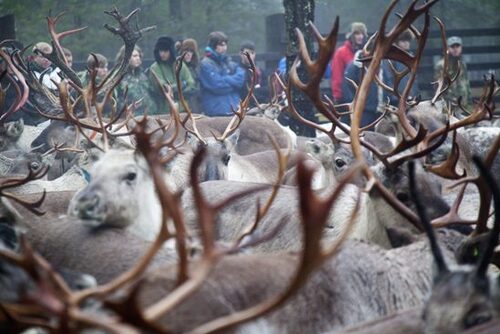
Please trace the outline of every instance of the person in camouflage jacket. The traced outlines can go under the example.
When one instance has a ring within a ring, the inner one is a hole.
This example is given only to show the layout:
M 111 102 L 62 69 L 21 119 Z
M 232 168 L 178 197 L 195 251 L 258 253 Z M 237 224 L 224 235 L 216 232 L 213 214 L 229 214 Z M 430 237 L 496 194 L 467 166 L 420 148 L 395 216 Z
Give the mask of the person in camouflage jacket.
M 149 78 L 147 76 L 143 71 L 141 67 L 143 56 L 142 50 L 136 45 L 129 61 L 129 67 L 122 80 L 116 89 L 117 105 L 119 111 L 125 103 L 124 94 L 127 87 L 128 89 L 126 102 L 130 104 L 133 102 L 135 103 L 135 115 L 143 115 L 146 111 L 148 115 L 156 114 L 157 110 L 156 105 L 151 96 L 152 89 Z M 121 62 L 123 58 L 125 49 L 123 46 L 118 53 L 116 59 L 117 64 Z
M 467 68 L 465 62 L 461 59 L 462 49 L 462 38 L 455 36 L 453 36 L 447 39 L 448 47 L 448 55 L 449 59 L 448 64 L 448 75 L 452 78 L 456 75 L 457 71 L 461 71 L 456 79 L 442 97 L 447 101 L 451 101 L 455 107 L 460 96 L 462 99 L 462 105 L 467 106 L 471 101 L 471 92 L 470 83 L 468 77 Z M 443 73 L 444 59 L 440 59 L 435 66 L 435 80 L 441 80 Z

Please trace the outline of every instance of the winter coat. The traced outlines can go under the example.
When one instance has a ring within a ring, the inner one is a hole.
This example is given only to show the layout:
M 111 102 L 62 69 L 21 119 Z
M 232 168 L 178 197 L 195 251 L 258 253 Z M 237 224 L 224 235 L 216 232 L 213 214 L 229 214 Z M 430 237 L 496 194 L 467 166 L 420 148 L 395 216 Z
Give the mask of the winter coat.
M 174 100 L 178 101 L 178 89 L 175 74 L 175 64 L 166 62 L 157 61 L 152 64 L 148 70 L 148 75 L 151 82 L 151 86 L 153 87 L 153 97 L 157 107 L 158 113 L 162 114 L 170 112 L 170 108 L 163 94 L 161 89 L 153 76 L 153 72 L 157 77 L 161 85 L 169 85 L 172 87 L 174 95 Z M 180 72 L 180 77 L 184 96 L 187 100 L 193 94 L 196 88 L 195 82 L 189 70 L 184 63 Z
M 408 73 L 400 80 L 398 88 L 399 93 L 403 93 L 403 91 L 405 88 L 408 82 L 410 77 L 410 73 Z M 412 85 L 409 95 L 410 97 L 414 97 L 418 95 L 418 83 L 417 79 L 415 79 Z M 395 61 L 392 62 L 397 72 L 401 72 L 408 68 L 402 63 Z M 395 96 L 392 102 L 396 104 L 399 102 Z M 391 81 L 394 82 L 394 79 L 391 73 Z M 385 64 L 387 69 L 388 69 L 389 64 Z
M 77 74 L 81 82 L 83 87 L 85 87 L 89 84 L 90 80 L 90 74 L 88 70 L 84 70 L 84 71 L 77 72 Z M 105 106 L 103 114 L 107 117 L 111 116 L 112 109 L 112 100 L 110 99 Z M 97 97 L 98 102 L 102 102 L 102 101 L 105 97 L 105 92 L 101 90 L 98 94 Z M 111 97 L 118 101 L 116 93 L 117 93 L 115 89 Z M 101 82 L 101 79 L 98 78 L 100 77 L 96 77 L 96 83 L 98 86 Z M 76 91 L 73 91 L 72 95 L 75 99 L 77 96 Z M 84 108 L 84 106 L 80 104 L 79 108 Z M 129 98 L 129 103 L 131 102 Z M 120 110 L 119 108 L 118 111 Z
M 199 73 L 202 106 L 204 113 L 210 116 L 225 116 L 233 114 L 231 108 L 237 109 L 240 101 L 239 94 L 245 82 L 245 71 L 235 63 L 230 61 L 226 55 L 222 55 L 215 52 L 211 48 L 207 47 L 205 56 L 200 65 L 200 75 Z
M 364 112 L 362 117 L 361 126 L 365 126 L 371 123 L 379 117 L 378 106 L 385 102 L 387 97 L 387 93 L 373 81 L 370 87 L 367 98 Z M 347 65 L 344 75 L 347 78 L 351 79 L 359 85 L 361 81 L 362 73 L 362 68 L 358 66 L 353 62 Z M 342 86 L 342 90 L 344 94 L 344 100 L 350 102 L 353 100 L 356 92 L 354 87 L 348 80 L 344 80 Z M 382 63 L 378 74 L 384 83 L 390 87 L 393 85 L 391 77 L 385 63 Z
M 346 40 L 342 46 L 336 51 L 331 61 L 331 71 L 330 84 L 332 91 L 333 96 L 336 102 L 347 102 L 346 98 L 343 96 L 343 92 L 342 88 L 344 80 L 344 73 L 348 64 L 352 62 L 354 58 L 354 49 L 352 44 L 350 40 Z
M 267 99 L 267 87 L 263 86 L 262 75 L 262 70 L 256 66 L 256 79 L 254 89 L 254 95 L 259 102 L 265 102 Z M 249 86 L 252 80 L 252 75 L 249 70 L 249 65 L 240 62 L 239 65 L 245 73 L 245 82 L 243 86 L 240 90 L 240 99 L 246 98 L 248 91 Z M 253 101 L 250 102 L 253 104 Z
M 127 99 L 127 103 L 130 104 L 138 101 L 142 99 L 142 101 L 135 106 L 135 115 L 143 115 L 147 111 L 148 115 L 157 114 L 157 109 L 151 95 L 151 87 L 150 82 L 146 74 L 142 70 L 140 67 L 133 70 L 129 69 L 124 76 L 122 80 L 117 87 L 116 93 L 118 104 L 118 110 L 121 110 L 125 102 L 124 97 L 124 92 L 128 86 Z

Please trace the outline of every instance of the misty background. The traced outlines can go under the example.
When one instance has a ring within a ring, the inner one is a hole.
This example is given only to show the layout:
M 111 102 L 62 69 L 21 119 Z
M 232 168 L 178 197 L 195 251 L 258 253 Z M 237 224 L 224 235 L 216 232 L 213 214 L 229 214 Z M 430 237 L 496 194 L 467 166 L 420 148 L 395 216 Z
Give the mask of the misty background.
M 114 24 L 113 20 L 103 12 L 117 6 L 124 15 L 138 7 L 142 10 L 137 16 L 137 24 L 141 27 L 156 25 L 156 30 L 146 34 L 138 43 L 144 50 L 146 59 L 152 58 L 153 45 L 159 36 L 168 35 L 177 39 L 190 38 L 196 39 L 201 50 L 205 46 L 208 33 L 215 30 L 222 30 L 230 37 L 229 52 L 236 53 L 242 40 L 250 39 L 256 43 L 258 52 L 266 52 L 266 17 L 273 14 L 284 13 L 283 0 L 261 0 L 257 1 L 239 0 L 133 0 L 108 1 L 88 0 L 84 1 L 70 0 L 49 0 L 45 1 L 33 0 L 0 0 L 0 16 L 14 13 L 16 25 L 16 38 L 26 45 L 42 41 L 49 41 L 46 18 L 49 13 L 54 16 L 65 10 L 66 14 L 59 22 L 58 31 L 84 26 L 88 27 L 85 31 L 63 40 L 62 44 L 73 52 L 75 60 L 84 61 L 90 52 L 102 53 L 112 62 L 121 44 L 119 39 L 103 28 L 104 23 Z M 361 21 L 367 24 L 369 32 L 375 31 L 385 10 L 391 1 L 385 0 L 322 0 L 315 2 L 315 22 L 321 32 L 326 33 L 330 28 L 336 15 L 340 17 L 342 35 L 351 21 Z M 432 14 L 441 18 L 448 29 L 500 27 L 500 0 L 442 0 L 433 7 Z M 410 0 L 402 0 L 395 8 L 401 12 L 407 8 Z M 272 27 L 278 30 L 283 27 Z M 464 40 L 465 48 L 468 41 Z M 435 23 L 431 30 L 436 28 Z

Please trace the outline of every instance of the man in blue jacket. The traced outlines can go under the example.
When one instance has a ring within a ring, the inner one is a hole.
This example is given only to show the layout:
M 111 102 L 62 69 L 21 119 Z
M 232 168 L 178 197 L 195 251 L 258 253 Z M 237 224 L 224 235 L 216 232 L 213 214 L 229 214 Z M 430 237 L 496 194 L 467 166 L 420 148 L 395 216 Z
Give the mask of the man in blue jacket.
M 232 108 L 235 110 L 239 107 L 240 97 L 239 93 L 245 83 L 245 72 L 243 68 L 232 62 L 226 54 L 227 50 L 228 38 L 223 32 L 218 31 L 208 34 L 208 45 L 205 49 L 205 56 L 200 65 L 200 72 L 199 76 L 201 92 L 202 107 L 205 114 L 209 116 L 223 116 L 232 115 Z

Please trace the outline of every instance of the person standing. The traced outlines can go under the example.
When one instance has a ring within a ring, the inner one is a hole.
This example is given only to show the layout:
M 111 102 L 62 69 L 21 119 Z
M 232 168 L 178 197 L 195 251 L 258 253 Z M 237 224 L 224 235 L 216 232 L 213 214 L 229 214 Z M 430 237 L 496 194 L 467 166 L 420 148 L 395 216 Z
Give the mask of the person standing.
M 447 42 L 448 46 L 447 52 L 448 52 L 448 74 L 450 78 L 454 78 L 459 70 L 458 77 L 450 86 L 443 96 L 444 99 L 451 102 L 456 105 L 461 96 L 463 106 L 468 105 L 471 101 L 471 92 L 470 83 L 468 77 L 467 68 L 465 62 L 461 59 L 462 51 L 462 39 L 456 35 L 448 38 Z M 435 80 L 439 80 L 443 77 L 444 65 L 444 58 L 438 61 L 435 66 Z
M 395 42 L 396 46 L 402 50 L 412 55 L 411 49 L 411 43 L 414 38 L 413 33 L 408 29 L 399 35 Z M 400 81 L 398 87 L 396 87 L 400 93 L 402 93 L 409 81 L 410 74 L 406 74 Z M 409 92 L 408 98 L 413 98 L 417 96 L 419 91 L 416 77 Z M 402 62 L 393 61 L 394 68 L 399 72 L 406 70 L 407 68 Z M 394 96 L 390 101 L 396 104 L 400 101 Z M 394 78 L 391 73 L 391 81 L 394 82 Z M 383 63 L 383 66 L 390 66 L 386 63 Z
M 255 65 L 256 76 L 256 80 L 254 84 L 254 95 L 258 102 L 265 102 L 268 98 L 267 89 L 263 88 L 262 75 L 262 70 L 257 66 L 255 61 L 256 57 L 255 44 L 251 41 L 243 41 L 240 46 L 240 61 L 239 65 L 242 67 L 245 72 L 245 83 L 240 91 L 240 99 L 244 99 L 247 95 L 249 86 L 252 80 L 252 75 L 249 70 L 250 64 L 248 59 L 244 53 L 247 53 L 252 61 Z M 252 105 L 255 102 L 251 101 Z
M 37 79 L 41 80 L 42 84 L 48 88 L 53 91 L 57 91 L 57 84 L 59 84 L 61 80 L 58 74 L 60 70 L 54 66 L 51 61 L 43 56 L 42 53 L 49 54 L 52 52 L 52 46 L 45 42 L 39 42 L 34 45 L 33 50 L 33 54 L 30 56 L 28 58 L 30 68 L 36 77 Z
M 146 111 L 149 115 L 157 113 L 155 104 L 151 96 L 151 87 L 149 79 L 143 71 L 141 66 L 142 64 L 143 54 L 141 48 L 136 45 L 130 58 L 127 70 L 116 89 L 116 95 L 118 103 L 118 111 L 122 108 L 124 103 L 134 103 L 135 111 L 135 115 L 143 115 Z M 122 46 L 116 57 L 115 63 L 120 64 L 123 60 L 125 50 L 125 46 Z M 125 90 L 127 90 L 127 101 L 124 101 Z
M 363 127 L 371 124 L 380 116 L 379 112 L 381 107 L 388 97 L 387 93 L 374 81 L 370 84 L 370 88 L 366 97 L 366 102 L 360 125 Z M 351 80 L 359 86 L 364 75 L 364 68 L 361 59 L 367 56 L 362 50 L 358 50 L 355 54 L 354 60 L 349 64 L 347 66 L 344 75 L 347 78 Z M 344 80 L 342 89 L 344 98 L 349 101 L 353 100 L 357 91 L 349 80 Z M 387 69 L 383 64 L 379 69 L 377 76 L 379 80 L 390 87 L 393 85 L 392 78 Z M 344 120 L 348 124 L 350 124 L 350 117 Z
M 240 100 L 240 91 L 245 83 L 245 72 L 243 68 L 231 61 L 227 55 L 228 41 L 228 37 L 222 32 L 216 31 L 208 34 L 208 44 L 205 50 L 205 56 L 201 62 L 199 78 L 200 80 L 201 98 L 203 111 L 207 116 L 224 116 L 233 115 L 232 110 L 238 108 Z
M 344 79 L 344 73 L 347 66 L 349 64 L 353 61 L 355 52 L 363 47 L 367 36 L 367 29 L 365 24 L 360 22 L 354 22 L 350 24 L 349 32 L 346 35 L 346 40 L 342 46 L 336 51 L 331 61 L 331 73 L 330 84 L 334 101 L 338 103 L 350 102 L 343 97 L 342 86 Z
M 171 93 L 172 92 L 174 100 L 177 99 L 178 90 L 175 72 L 175 63 L 177 54 L 175 47 L 175 42 L 171 37 L 163 36 L 158 39 L 155 46 L 154 51 L 155 62 L 149 67 L 148 72 L 149 77 L 153 91 L 153 95 L 157 108 L 158 113 L 163 114 L 170 112 L 170 107 L 163 95 L 162 88 L 158 84 L 158 83 L 162 86 L 168 85 L 172 87 Z M 180 73 L 180 78 L 182 85 L 184 96 L 188 97 L 195 88 L 195 83 L 187 66 L 182 66 Z
M 194 81 L 194 89 L 190 91 L 189 95 L 185 95 L 191 109 L 195 112 L 200 112 L 202 108 L 201 107 L 200 93 L 199 74 L 199 60 L 198 45 L 195 39 L 188 38 L 183 40 L 180 49 L 181 53 L 185 53 L 184 61 L 184 65 L 189 71 Z

